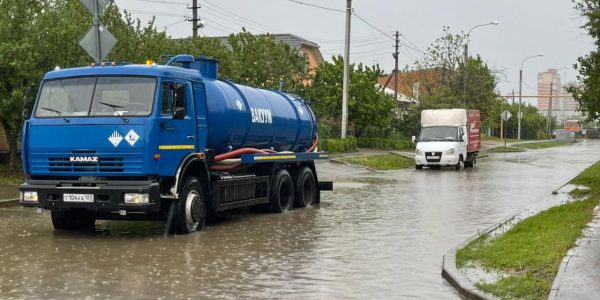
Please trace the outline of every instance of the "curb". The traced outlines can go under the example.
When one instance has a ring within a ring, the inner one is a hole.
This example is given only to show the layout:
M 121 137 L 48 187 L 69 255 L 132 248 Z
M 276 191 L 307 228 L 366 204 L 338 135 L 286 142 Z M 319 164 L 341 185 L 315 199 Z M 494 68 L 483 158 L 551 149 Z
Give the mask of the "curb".
M 442 264 L 442 272 L 441 274 L 444 279 L 463 296 L 468 299 L 486 300 L 488 299 L 492 300 L 501 299 L 491 294 L 480 290 L 464 275 L 464 274 L 457 269 L 456 264 L 456 252 L 461 249 L 474 240 L 478 238 L 483 234 L 488 234 L 500 227 L 524 212 L 526 208 L 519 211 L 513 215 L 496 224 L 492 225 L 481 232 L 472 236 L 444 254 Z
M 17 198 L 14 198 L 10 199 L 0 199 L 0 207 L 4 207 L 17 206 L 19 202 L 19 199 Z

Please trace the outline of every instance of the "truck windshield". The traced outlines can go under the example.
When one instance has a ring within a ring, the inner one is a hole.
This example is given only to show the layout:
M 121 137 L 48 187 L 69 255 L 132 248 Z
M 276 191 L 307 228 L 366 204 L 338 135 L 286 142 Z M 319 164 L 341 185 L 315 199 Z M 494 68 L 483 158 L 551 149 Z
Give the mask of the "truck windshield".
M 421 130 L 421 133 L 419 138 L 419 142 L 443 141 L 449 141 L 454 142 L 458 141 L 458 132 L 457 127 L 439 126 L 433 126 L 431 127 L 426 127 Z
M 151 113 L 155 91 L 156 79 L 147 77 L 82 77 L 78 78 L 59 79 L 47 81 L 42 86 L 35 115 L 37 117 L 52 117 L 59 118 L 93 116 L 146 116 Z

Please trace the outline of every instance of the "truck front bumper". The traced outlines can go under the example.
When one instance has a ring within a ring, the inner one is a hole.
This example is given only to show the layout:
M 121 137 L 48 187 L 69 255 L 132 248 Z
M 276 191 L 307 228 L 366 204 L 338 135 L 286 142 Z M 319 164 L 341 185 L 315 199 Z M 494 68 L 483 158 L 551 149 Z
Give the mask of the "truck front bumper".
M 445 154 L 446 153 L 439 155 L 439 158 L 427 158 L 426 155 L 415 155 L 415 163 L 416 165 L 427 166 L 453 166 L 457 164 L 458 164 L 460 155 L 453 155 Z
M 161 198 L 159 188 L 159 183 L 155 181 L 85 181 L 51 180 L 37 180 L 29 179 L 19 186 L 20 194 L 20 205 L 27 207 L 38 207 L 49 210 L 59 210 L 82 209 L 98 213 L 113 213 L 121 211 L 143 213 L 153 213 L 161 211 Z M 148 194 L 148 203 L 125 203 L 125 194 Z M 23 195 L 27 192 L 36 192 L 37 201 L 33 201 L 31 196 L 28 202 Z M 70 195 L 71 201 L 65 201 L 65 195 Z

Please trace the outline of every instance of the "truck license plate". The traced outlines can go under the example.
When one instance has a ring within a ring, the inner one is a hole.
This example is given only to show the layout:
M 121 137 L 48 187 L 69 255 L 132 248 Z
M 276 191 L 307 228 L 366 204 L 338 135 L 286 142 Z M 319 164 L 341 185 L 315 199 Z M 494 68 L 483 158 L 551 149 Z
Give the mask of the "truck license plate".
M 441 157 L 437 156 L 427 156 L 427 159 L 438 159 Z
M 65 193 L 64 195 L 63 193 L 63 201 L 66 202 L 94 202 L 94 198 L 93 194 L 69 194 Z

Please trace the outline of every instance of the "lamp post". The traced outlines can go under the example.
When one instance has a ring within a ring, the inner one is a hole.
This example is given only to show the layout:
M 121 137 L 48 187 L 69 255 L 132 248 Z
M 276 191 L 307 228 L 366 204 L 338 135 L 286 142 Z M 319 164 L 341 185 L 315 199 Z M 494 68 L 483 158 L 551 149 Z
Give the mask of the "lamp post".
M 497 21 L 491 21 L 493 22 L 477 25 L 469 29 L 466 36 L 466 41 L 464 47 L 464 61 L 465 67 L 463 87 L 464 105 L 466 109 L 466 81 L 467 83 L 466 65 L 468 58 L 468 48 L 469 38 L 471 31 L 477 28 L 490 25 L 497 25 L 500 23 Z
M 532 58 L 544 56 L 543 52 L 539 53 L 539 54 L 527 57 L 522 60 L 521 65 L 519 72 L 519 98 L 518 117 L 517 115 L 518 121 L 518 140 L 522 139 L 521 138 L 521 123 L 522 115 L 521 117 L 522 93 L 522 71 L 524 63 L 528 60 Z

